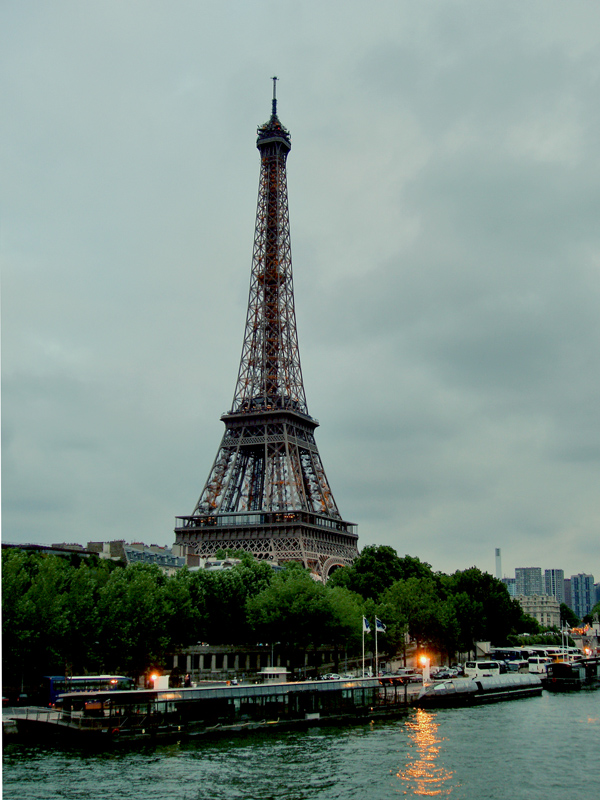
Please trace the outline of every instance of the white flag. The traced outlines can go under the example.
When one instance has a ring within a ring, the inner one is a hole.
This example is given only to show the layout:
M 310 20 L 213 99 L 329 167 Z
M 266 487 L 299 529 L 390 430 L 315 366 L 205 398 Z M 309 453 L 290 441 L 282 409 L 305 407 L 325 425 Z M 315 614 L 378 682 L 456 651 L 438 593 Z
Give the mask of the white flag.
M 370 633 L 370 625 L 368 620 L 363 615 L 363 633 Z
M 376 629 L 378 633 L 385 633 L 386 631 L 386 626 L 377 618 L 375 619 Z

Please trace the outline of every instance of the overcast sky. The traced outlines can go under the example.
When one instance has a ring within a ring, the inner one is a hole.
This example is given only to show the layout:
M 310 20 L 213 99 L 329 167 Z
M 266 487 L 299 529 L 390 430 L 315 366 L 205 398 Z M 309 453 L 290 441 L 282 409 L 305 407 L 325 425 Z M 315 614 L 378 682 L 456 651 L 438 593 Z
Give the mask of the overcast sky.
M 600 574 L 600 4 L 575 0 L 469 0 L 290 1 L 104 0 L 100 3 L 18 0 L 0 10 L 0 51 L 3 120 L 1 146 L 3 329 L 3 540 L 45 543 L 119 539 L 171 545 L 175 516 L 191 514 L 218 449 L 237 376 L 247 305 L 259 168 L 255 129 L 270 117 L 271 75 L 278 75 L 278 115 L 292 135 L 288 180 L 298 334 L 309 410 L 320 421 L 317 442 L 340 512 L 358 525 L 359 545 L 388 544 L 447 573 L 474 565 L 494 573 L 494 549 L 500 546 L 505 576 L 525 565 Z

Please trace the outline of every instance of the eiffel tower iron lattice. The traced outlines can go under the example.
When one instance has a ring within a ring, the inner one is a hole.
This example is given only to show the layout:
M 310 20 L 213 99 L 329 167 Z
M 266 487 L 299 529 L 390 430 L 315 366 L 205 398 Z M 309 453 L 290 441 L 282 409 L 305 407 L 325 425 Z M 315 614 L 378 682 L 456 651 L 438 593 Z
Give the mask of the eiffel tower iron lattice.
M 319 423 L 309 415 L 303 384 L 295 318 L 286 173 L 286 160 L 291 147 L 291 136 L 278 119 L 274 77 L 271 118 L 256 131 L 261 164 L 249 298 L 241 361 L 231 410 L 221 417 L 226 428 L 213 466 L 192 515 L 177 518 L 176 543 L 205 558 L 213 555 L 220 549 L 244 550 L 261 559 L 301 562 L 325 580 L 334 567 L 350 564 L 358 554 L 356 526 L 342 520 L 329 485 L 313 434 Z

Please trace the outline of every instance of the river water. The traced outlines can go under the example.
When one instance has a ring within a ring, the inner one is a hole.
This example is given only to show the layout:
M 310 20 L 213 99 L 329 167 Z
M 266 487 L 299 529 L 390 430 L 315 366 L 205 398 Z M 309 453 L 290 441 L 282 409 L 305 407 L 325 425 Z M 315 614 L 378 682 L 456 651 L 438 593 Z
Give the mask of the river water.
M 404 797 L 450 797 L 454 800 L 559 800 L 598 797 L 600 758 L 600 690 L 525 699 L 468 709 L 410 710 L 397 720 L 362 726 L 314 729 L 306 733 L 273 733 L 226 741 L 177 744 L 145 750 L 117 750 L 97 754 L 4 744 L 3 800 L 359 800 L 387 800 Z

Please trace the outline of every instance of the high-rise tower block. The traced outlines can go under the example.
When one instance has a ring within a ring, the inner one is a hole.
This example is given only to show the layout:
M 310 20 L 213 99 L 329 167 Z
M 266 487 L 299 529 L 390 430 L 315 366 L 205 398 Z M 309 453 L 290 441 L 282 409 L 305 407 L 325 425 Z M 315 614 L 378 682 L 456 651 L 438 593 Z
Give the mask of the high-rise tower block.
M 205 558 L 222 549 L 246 550 L 256 557 L 276 561 L 299 561 L 325 579 L 334 567 L 350 564 L 358 553 L 355 525 L 342 520 L 329 485 L 313 434 L 319 423 L 309 415 L 301 371 L 294 302 L 286 172 L 286 162 L 291 146 L 291 136 L 278 119 L 274 77 L 271 118 L 258 129 L 257 145 L 261 162 L 248 309 L 240 365 L 231 410 L 221 417 L 226 427 L 213 467 L 191 516 L 177 518 L 176 542 Z

